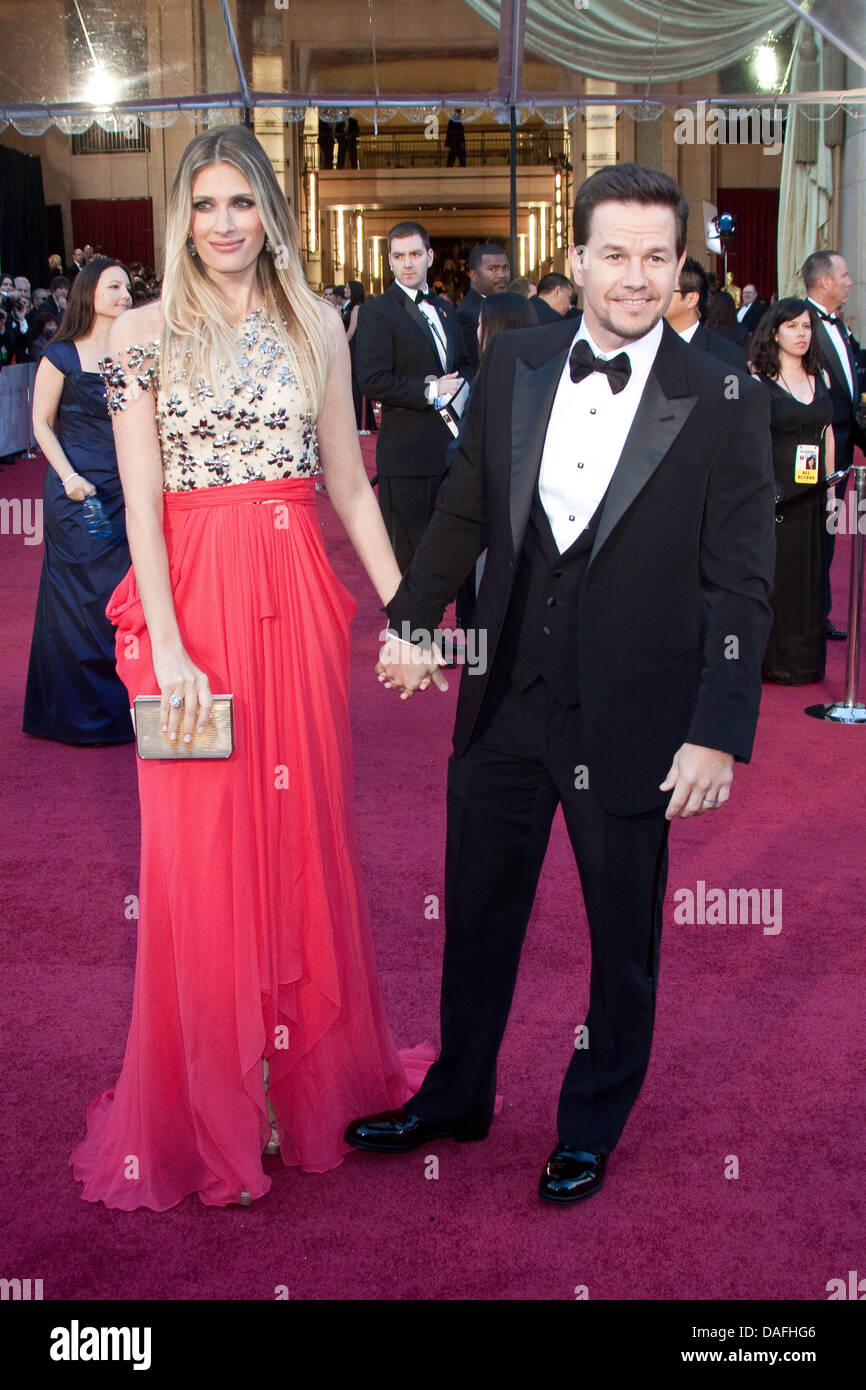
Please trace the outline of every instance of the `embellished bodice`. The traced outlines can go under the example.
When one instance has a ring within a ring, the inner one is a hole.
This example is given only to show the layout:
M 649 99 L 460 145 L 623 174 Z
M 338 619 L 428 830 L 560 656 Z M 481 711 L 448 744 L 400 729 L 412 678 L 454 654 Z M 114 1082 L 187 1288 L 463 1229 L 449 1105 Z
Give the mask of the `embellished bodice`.
M 155 392 L 157 425 L 163 464 L 163 489 L 172 492 L 321 474 L 315 424 L 291 354 L 262 307 L 238 323 L 241 352 L 238 369 L 222 373 L 222 387 L 213 387 L 201 379 L 163 385 L 160 380 L 160 339 L 131 344 L 123 352 L 125 359 L 106 357 L 100 362 L 109 409 L 114 415 L 143 391 Z

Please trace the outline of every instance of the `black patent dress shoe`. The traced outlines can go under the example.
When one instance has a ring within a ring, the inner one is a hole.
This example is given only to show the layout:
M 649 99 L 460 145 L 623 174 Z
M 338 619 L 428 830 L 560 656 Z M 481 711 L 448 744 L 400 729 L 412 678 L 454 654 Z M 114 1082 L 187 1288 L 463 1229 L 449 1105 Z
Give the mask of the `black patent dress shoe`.
M 345 1142 L 360 1150 L 399 1154 L 408 1153 L 434 1139 L 452 1138 L 459 1142 L 470 1142 L 486 1138 L 489 1129 L 456 1124 L 431 1123 L 411 1113 L 405 1107 L 358 1119 L 348 1126 L 344 1134 Z
M 825 627 L 825 634 L 828 640 L 833 640 L 842 641 L 847 640 L 847 632 L 829 624 Z
M 565 1144 L 559 1144 L 548 1160 L 539 1184 L 539 1195 L 547 1201 L 562 1203 L 569 1203 L 582 1200 L 596 1193 L 603 1186 L 607 1155 L 575 1148 Z

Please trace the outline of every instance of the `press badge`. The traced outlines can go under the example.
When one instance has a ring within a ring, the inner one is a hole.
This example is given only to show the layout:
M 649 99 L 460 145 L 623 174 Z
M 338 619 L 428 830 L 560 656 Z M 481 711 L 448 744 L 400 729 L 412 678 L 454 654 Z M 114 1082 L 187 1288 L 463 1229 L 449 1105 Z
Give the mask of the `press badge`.
M 819 446 L 810 444 L 799 444 L 796 449 L 794 481 L 798 484 L 816 484 L 818 480 L 819 458 Z

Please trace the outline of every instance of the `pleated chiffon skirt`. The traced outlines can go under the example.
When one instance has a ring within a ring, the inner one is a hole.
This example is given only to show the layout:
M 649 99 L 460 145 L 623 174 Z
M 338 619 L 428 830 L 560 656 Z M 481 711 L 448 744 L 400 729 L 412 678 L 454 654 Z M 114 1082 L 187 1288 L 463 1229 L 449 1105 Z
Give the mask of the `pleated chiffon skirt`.
M 132 1018 L 121 1075 L 87 1110 L 87 1134 L 69 1159 L 86 1198 L 116 1208 L 165 1210 L 193 1192 L 207 1205 L 228 1205 L 245 1189 L 256 1199 L 270 1189 L 261 1154 L 270 1133 L 261 1059 L 268 1058 L 270 1093 L 285 1164 L 320 1173 L 337 1166 L 347 1150 L 342 1131 L 354 1117 L 403 1104 L 433 1056 L 428 1047 L 415 1050 L 413 1086 L 393 1042 L 380 995 L 355 833 L 352 752 L 348 706 L 349 626 L 357 605 L 333 572 L 323 548 L 312 479 L 292 479 L 165 494 L 165 530 L 174 600 L 184 646 L 216 692 L 234 695 L 235 749 L 226 761 L 138 762 L 142 828 L 139 931 Z M 117 667 L 130 697 L 157 693 L 149 637 L 132 569 L 113 593 L 107 611 L 116 628 Z

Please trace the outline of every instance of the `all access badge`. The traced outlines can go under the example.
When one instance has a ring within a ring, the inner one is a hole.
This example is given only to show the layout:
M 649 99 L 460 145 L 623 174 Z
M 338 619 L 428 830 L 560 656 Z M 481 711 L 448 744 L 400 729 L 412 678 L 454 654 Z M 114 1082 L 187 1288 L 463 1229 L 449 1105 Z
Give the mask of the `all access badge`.
M 794 478 L 795 484 L 816 484 L 818 480 L 819 458 L 819 445 L 799 444 L 796 449 Z

